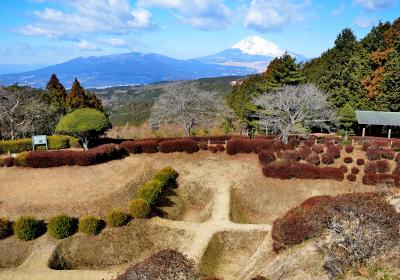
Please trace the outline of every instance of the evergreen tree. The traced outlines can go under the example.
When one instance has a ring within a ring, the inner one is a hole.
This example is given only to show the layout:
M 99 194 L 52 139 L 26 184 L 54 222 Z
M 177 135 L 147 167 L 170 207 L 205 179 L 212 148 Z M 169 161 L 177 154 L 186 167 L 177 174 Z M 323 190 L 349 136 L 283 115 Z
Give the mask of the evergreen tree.
M 252 75 L 245 79 L 242 83 L 237 86 L 233 87 L 231 91 L 227 95 L 226 99 L 228 104 L 232 109 L 236 115 L 245 126 L 253 126 L 254 114 L 258 108 L 253 104 L 253 100 L 260 95 L 263 91 L 262 87 L 263 79 L 261 75 Z
M 73 109 L 85 108 L 87 103 L 86 102 L 86 96 L 84 88 L 82 87 L 77 79 L 75 79 L 70 92 L 66 100 L 67 100 L 67 104 L 69 108 L 75 110 Z
M 390 57 L 388 62 L 385 67 L 385 72 L 382 76 L 382 81 L 380 85 L 380 92 L 383 93 L 383 96 L 378 96 L 377 100 L 381 103 L 383 103 L 387 110 L 392 111 L 400 111 L 400 52 L 395 51 Z
M 66 107 L 66 103 L 67 93 L 65 88 L 54 73 L 52 75 L 46 86 L 46 90 L 48 93 L 49 98 L 51 103 L 55 104 L 56 107 L 60 110 L 64 112 L 65 112 Z
M 97 96 L 97 95 L 91 92 L 87 92 L 86 95 L 86 107 L 95 109 L 99 111 L 104 112 L 104 108 L 101 101 Z
M 280 89 L 284 85 L 297 85 L 303 82 L 304 78 L 302 77 L 300 69 L 300 65 L 295 62 L 295 59 L 286 52 L 282 57 L 276 58 L 270 63 L 267 69 L 263 74 L 264 81 L 262 86 L 265 91 L 274 91 Z
M 385 23 L 379 22 L 378 26 L 374 26 L 372 29 L 361 41 L 362 46 L 370 53 L 377 51 L 382 51 L 386 49 L 385 42 L 385 33 L 391 26 L 392 25 L 388 22 Z
M 339 113 L 340 117 L 340 119 L 339 119 L 341 127 L 344 127 L 347 135 L 349 131 L 352 132 L 352 127 L 357 121 L 355 111 L 347 102 L 340 111 Z

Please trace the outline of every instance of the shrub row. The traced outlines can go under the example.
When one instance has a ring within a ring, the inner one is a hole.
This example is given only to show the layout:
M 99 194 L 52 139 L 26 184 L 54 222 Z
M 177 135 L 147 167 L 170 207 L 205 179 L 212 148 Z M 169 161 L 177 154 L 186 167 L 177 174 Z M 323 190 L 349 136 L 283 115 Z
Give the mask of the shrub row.
M 316 144 L 311 147 L 314 152 L 319 154 L 324 152 L 324 145 L 320 144 Z
M 376 160 L 378 161 L 368 162 L 364 169 L 364 172 L 367 173 L 385 173 L 389 172 L 390 168 L 390 165 L 388 161 L 386 160 Z
M 200 150 L 199 149 L 197 142 L 193 140 L 187 139 L 180 139 L 176 140 L 169 140 L 163 141 L 158 144 L 158 148 L 160 152 L 165 153 L 182 152 L 186 152 L 190 154 L 191 154 Z
M 129 207 L 129 213 L 135 218 L 143 218 L 147 217 L 150 213 L 152 206 L 155 206 L 162 194 L 165 189 L 175 183 L 176 178 L 178 177 L 178 173 L 174 169 L 170 167 L 165 167 L 156 173 L 152 180 L 149 181 L 141 187 L 138 191 L 137 197 L 129 202 L 128 209 Z
M 229 155 L 234 155 L 240 153 L 259 153 L 262 149 L 267 149 L 271 150 L 272 149 L 275 142 L 273 139 L 262 139 L 264 138 L 248 139 L 234 138 L 228 141 L 226 150 Z
M 63 166 L 73 166 L 71 165 L 87 166 L 101 163 L 116 159 L 119 159 L 123 157 L 127 154 L 126 150 L 115 144 L 107 144 L 85 151 L 34 151 L 29 153 L 26 157 L 26 162 L 28 167 L 39 168 L 43 168 Z
M 158 142 L 154 140 L 143 140 L 139 141 L 125 141 L 120 144 L 120 146 L 128 151 L 128 152 L 136 154 L 145 153 L 157 153 L 158 151 Z
M 366 155 L 369 160 L 378 160 L 382 158 L 393 160 L 395 158 L 395 154 L 394 150 L 386 148 L 384 149 L 371 148 L 371 147 L 367 149 Z
M 373 185 L 386 184 L 393 185 L 397 187 L 399 187 L 400 185 L 400 177 L 399 175 L 389 174 L 365 174 L 363 177 L 363 183 L 366 185 Z
M 259 160 L 262 165 L 266 165 L 275 161 L 276 161 L 276 157 L 274 153 L 272 151 L 266 150 L 262 150 L 258 155 Z
M 24 138 L 24 139 L 0 141 L 0 154 L 4 154 L 9 152 L 12 153 L 19 153 L 24 151 L 28 151 L 32 150 L 32 138 Z M 79 139 L 70 136 L 60 135 L 54 135 L 47 137 L 48 143 L 48 149 L 55 150 L 71 148 L 80 147 Z M 38 146 L 37 149 L 45 149 L 45 146 Z
M 326 167 L 319 167 L 308 163 L 290 162 L 292 163 L 282 162 L 274 162 L 262 168 L 262 171 L 265 176 L 268 177 L 280 179 L 289 179 L 293 178 L 304 179 L 323 179 L 344 180 L 344 172 L 340 168 Z
M 320 165 L 321 161 L 319 154 L 313 153 L 309 155 L 306 160 L 308 163 L 318 166 Z

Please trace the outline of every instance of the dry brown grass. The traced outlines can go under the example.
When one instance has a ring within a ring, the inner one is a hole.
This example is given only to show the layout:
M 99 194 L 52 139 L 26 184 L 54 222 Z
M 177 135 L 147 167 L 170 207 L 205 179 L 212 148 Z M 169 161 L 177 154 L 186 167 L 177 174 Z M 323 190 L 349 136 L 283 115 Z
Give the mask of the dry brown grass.
M 15 237 L 10 237 L 0 241 L 0 269 L 7 268 L 16 267 L 21 264 L 22 264 L 25 259 L 29 256 L 33 249 L 34 241 L 25 242 L 17 240 Z

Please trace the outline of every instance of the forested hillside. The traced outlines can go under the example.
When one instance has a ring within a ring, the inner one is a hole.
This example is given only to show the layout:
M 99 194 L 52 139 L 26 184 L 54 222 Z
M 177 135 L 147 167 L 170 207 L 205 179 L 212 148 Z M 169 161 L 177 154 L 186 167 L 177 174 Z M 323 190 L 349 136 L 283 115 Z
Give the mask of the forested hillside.
M 335 41 L 334 47 L 324 52 L 321 56 L 303 64 L 298 64 L 291 56 L 287 54 L 272 61 L 267 70 L 262 74 L 249 76 L 240 84 L 232 89 L 227 96 L 227 101 L 243 124 L 251 127 L 255 126 L 255 115 L 257 108 L 254 104 L 254 99 L 263 93 L 275 91 L 284 85 L 296 85 L 306 83 L 312 83 L 318 86 L 320 90 L 330 95 L 329 100 L 340 112 L 346 104 L 354 109 L 389 111 L 400 111 L 400 18 L 393 23 L 381 23 L 373 28 L 364 38 L 358 41 L 352 30 L 348 28 L 342 30 Z

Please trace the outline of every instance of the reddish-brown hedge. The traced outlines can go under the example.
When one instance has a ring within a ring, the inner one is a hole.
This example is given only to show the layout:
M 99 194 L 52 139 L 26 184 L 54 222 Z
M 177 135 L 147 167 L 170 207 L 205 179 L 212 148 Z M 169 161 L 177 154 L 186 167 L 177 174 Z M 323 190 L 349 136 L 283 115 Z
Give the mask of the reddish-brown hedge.
M 400 141 L 393 141 L 392 145 L 392 149 L 397 152 L 400 152 Z
M 384 140 L 380 139 L 378 140 L 376 140 L 372 141 L 372 142 L 370 146 L 373 149 L 382 149 L 389 146 L 390 142 L 388 140 Z
M 334 162 L 334 158 L 332 154 L 323 154 L 321 157 L 321 159 L 322 163 L 327 164 L 333 164 Z
M 206 143 L 199 143 L 198 145 L 200 150 L 208 150 L 208 144 Z
M 163 141 L 158 144 L 158 148 L 160 152 L 165 153 L 182 152 L 186 152 L 190 154 L 199 151 L 199 148 L 197 142 L 193 140 L 187 139 L 180 139 L 178 140 L 169 140 Z
M 400 175 L 400 167 L 398 164 L 392 173 L 394 175 Z
M 131 153 L 137 154 L 144 153 L 157 153 L 158 151 L 158 141 L 152 140 L 140 140 L 138 141 L 125 141 L 121 143 L 121 146 Z
M 400 175 L 388 174 L 365 174 L 363 177 L 363 183 L 366 185 L 375 185 L 384 184 L 395 185 L 393 186 L 399 187 L 400 185 Z
M 400 163 L 400 153 L 398 153 L 395 159 L 396 162 Z
M 302 147 L 296 151 L 298 152 L 298 153 L 301 160 L 306 160 L 311 153 L 312 155 L 312 150 L 310 148 L 306 147 Z
M 67 165 L 71 166 L 74 165 L 87 166 L 101 163 L 106 162 L 110 160 L 119 159 L 123 157 L 127 154 L 126 150 L 115 144 L 105 144 L 89 150 L 85 151 L 37 151 L 31 152 L 27 155 L 26 159 L 28 167 L 39 168 L 43 168 L 63 166 Z
M 217 144 L 216 146 L 217 150 L 221 152 L 225 151 L 225 149 L 224 145 L 220 144 Z
M 272 151 L 266 150 L 262 150 L 258 155 L 259 160 L 262 165 L 266 165 L 271 163 L 275 161 L 276 161 L 276 157 L 274 153 Z
M 343 173 L 347 173 L 348 171 L 348 170 L 347 166 L 343 165 L 342 165 L 339 167 L 340 169 Z
M 330 228 L 332 218 L 337 222 L 343 221 L 345 223 L 349 221 L 353 221 L 355 218 L 360 219 L 360 224 L 367 229 L 372 231 L 378 236 L 370 236 L 371 240 L 375 240 L 373 250 L 378 250 L 379 253 L 399 242 L 399 234 L 400 218 L 394 207 L 387 202 L 384 197 L 377 194 L 367 193 L 353 193 L 351 194 L 345 194 L 334 197 L 323 196 L 310 198 L 297 207 L 290 210 L 282 217 L 275 220 L 272 227 L 273 249 L 277 252 L 290 246 L 298 244 L 308 239 L 319 236 L 324 232 L 324 230 Z M 368 250 L 372 249 L 366 244 Z M 362 239 L 357 241 L 362 243 Z M 350 255 L 355 252 L 349 252 Z M 365 237 L 361 234 L 361 238 Z
M 326 167 L 319 167 L 308 163 L 290 162 L 275 162 L 263 167 L 262 171 L 265 176 L 268 177 L 280 179 L 289 179 L 293 178 L 304 179 L 323 179 L 344 180 L 344 174 L 340 168 Z
M 327 147 L 327 154 L 328 154 L 332 155 L 334 159 L 336 159 L 340 158 L 340 156 L 341 146 L 337 145 L 331 145 Z
M 395 157 L 395 151 L 389 148 L 386 148 L 382 150 L 382 157 L 386 159 L 393 160 Z
M 356 181 L 356 175 L 354 174 L 349 174 L 346 176 L 349 181 L 354 182 Z
M 284 153 L 283 154 L 282 159 L 285 161 L 289 162 L 296 161 L 300 161 L 301 157 L 299 153 L 297 151 L 293 150 L 286 150 L 282 152 Z
M 365 173 L 385 173 L 389 171 L 390 169 L 390 165 L 388 161 L 386 160 L 377 160 L 379 161 L 368 162 L 364 170 Z
M 370 146 L 370 144 L 368 143 L 366 143 L 362 145 L 362 149 L 363 151 L 367 151 Z
M 229 155 L 234 155 L 240 153 L 257 153 L 264 149 L 271 149 L 275 143 L 276 142 L 272 139 L 262 139 L 264 138 L 248 139 L 234 138 L 228 141 L 226 150 Z
M 356 164 L 360 166 L 365 164 L 365 160 L 363 159 L 357 159 Z
M 310 154 L 307 158 L 306 161 L 311 164 L 313 164 L 317 166 L 319 166 L 321 162 L 319 154 L 313 153 L 314 154 Z
M 367 153 L 366 151 L 366 156 L 368 159 L 373 161 L 374 160 L 380 160 L 382 157 L 382 151 L 383 150 L 379 149 L 368 148 Z
M 12 157 L 7 157 L 3 159 L 2 162 L 2 166 L 7 167 L 12 167 L 14 164 L 14 158 Z
M 345 145 L 345 151 L 348 153 L 352 153 L 354 149 L 355 148 L 351 145 L 347 145 L 346 147 Z
M 207 149 L 213 153 L 217 153 L 218 151 L 217 147 L 215 146 L 211 146 Z
M 352 163 L 353 162 L 353 158 L 349 157 L 345 157 L 344 160 L 345 163 Z
M 314 144 L 311 148 L 314 152 L 319 154 L 324 152 L 324 146 L 321 144 Z
M 360 171 L 357 167 L 353 167 L 351 170 L 351 174 L 355 174 L 355 175 L 359 173 Z

